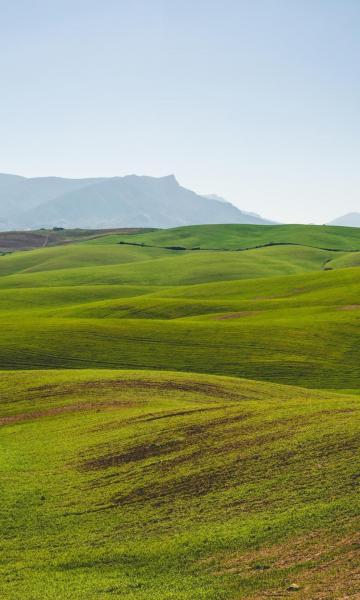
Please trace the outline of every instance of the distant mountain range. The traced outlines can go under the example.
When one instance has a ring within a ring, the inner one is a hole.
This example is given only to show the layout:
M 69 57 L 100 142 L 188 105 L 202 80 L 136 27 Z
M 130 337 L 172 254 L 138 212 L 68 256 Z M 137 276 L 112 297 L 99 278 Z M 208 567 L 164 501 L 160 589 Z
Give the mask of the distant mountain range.
M 173 175 L 158 178 L 152 177 L 131 175 L 123 177 L 79 179 L 69 179 L 54 177 L 27 178 L 14 175 L 0 174 L 0 230 L 21 229 L 34 229 L 58 227 L 71 228 L 87 228 L 92 229 L 122 227 L 147 227 L 164 228 L 195 224 L 221 224 L 225 223 L 268 224 L 273 223 L 255 214 L 244 212 L 218 196 L 201 196 L 181 186 Z
M 360 212 L 352 212 L 354 213 L 349 213 L 338 218 L 330 222 L 329 225 L 347 226 L 352 227 L 360 227 Z

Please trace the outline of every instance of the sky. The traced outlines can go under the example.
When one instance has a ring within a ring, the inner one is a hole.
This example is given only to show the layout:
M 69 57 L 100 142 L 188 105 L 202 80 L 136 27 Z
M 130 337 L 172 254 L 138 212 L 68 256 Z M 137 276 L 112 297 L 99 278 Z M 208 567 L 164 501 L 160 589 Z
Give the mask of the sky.
M 241 208 L 281 222 L 326 222 L 346 212 L 360 211 L 360 0 L 133 0 L 0 0 L 0 172 L 31 176 L 54 175 L 72 177 L 127 175 L 131 173 L 158 176 L 174 173 L 181 184 L 197 192 L 221 195 Z

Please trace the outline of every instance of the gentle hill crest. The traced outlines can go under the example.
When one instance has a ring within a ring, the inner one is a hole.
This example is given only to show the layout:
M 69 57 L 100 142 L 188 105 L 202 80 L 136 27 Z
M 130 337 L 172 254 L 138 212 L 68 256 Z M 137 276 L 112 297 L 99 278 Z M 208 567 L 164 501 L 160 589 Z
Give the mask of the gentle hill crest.
M 296 226 L 268 227 L 227 225 L 183 228 L 179 231 L 198 235 L 196 239 L 190 238 L 191 246 L 203 235 L 201 245 L 208 244 L 208 249 L 176 251 L 168 247 L 180 245 L 175 230 L 128 236 L 129 240 L 153 235 L 174 237 L 163 239 L 164 245 L 119 244 L 126 236 L 115 233 L 70 244 L 64 244 L 0 257 L 0 309 L 3 317 L 0 350 L 0 363 L 3 369 L 49 367 L 76 368 L 93 367 L 166 369 L 224 374 L 312 387 L 337 389 L 358 388 L 360 359 L 358 339 L 360 270 L 355 266 L 360 264 L 360 229 Z M 287 237 L 278 243 L 267 244 L 278 231 Z M 268 231 L 271 238 L 259 240 L 259 235 Z M 220 241 L 224 250 L 216 250 Z
M 174 247 L 188 249 L 219 250 L 241 250 L 271 245 L 297 245 L 306 246 L 328 250 L 355 251 L 360 250 L 360 232 L 358 228 L 311 225 L 253 225 L 237 224 L 213 225 L 206 225 L 182 227 L 137 234 L 131 237 L 122 236 L 118 241 L 162 247 Z

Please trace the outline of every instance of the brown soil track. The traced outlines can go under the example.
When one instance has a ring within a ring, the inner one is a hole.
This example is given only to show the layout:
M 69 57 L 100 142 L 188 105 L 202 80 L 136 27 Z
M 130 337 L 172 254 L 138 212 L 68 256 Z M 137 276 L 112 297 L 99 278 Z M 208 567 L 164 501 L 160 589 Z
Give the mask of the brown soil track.
M 20 231 L 0 232 L 0 251 L 7 252 L 36 249 L 42 247 L 53 246 L 72 243 L 78 241 L 99 237 L 110 234 L 117 234 L 130 235 L 150 231 L 139 228 L 121 228 L 119 229 L 82 230 L 69 230 L 55 231 L 51 230 L 37 231 Z
M 29 391 L 44 397 L 57 396 L 66 396 L 75 393 L 87 392 L 91 389 L 137 390 L 146 390 L 148 389 L 162 391 L 174 391 L 187 392 L 208 395 L 221 398 L 238 398 L 238 395 L 226 389 L 220 385 L 199 382 L 190 380 L 188 381 L 153 381 L 142 379 L 137 380 L 135 379 L 128 380 L 124 379 L 115 379 L 113 380 L 80 382 L 68 385 L 58 384 L 53 384 L 29 388 Z
M 293 539 L 286 540 L 282 544 L 278 544 L 256 551 L 214 556 L 199 562 L 205 564 L 214 565 L 214 575 L 219 576 L 241 574 L 248 577 L 257 577 L 260 570 L 286 570 L 290 568 L 299 567 L 298 574 L 292 576 L 300 588 L 296 593 L 290 590 L 280 589 L 249 596 L 253 600 L 264 600 L 270 598 L 283 598 L 296 597 L 302 600 L 360 600 L 360 573 L 358 559 L 360 540 L 359 533 L 344 534 L 336 538 L 329 536 L 326 531 L 319 530 Z
M 241 312 L 236 312 L 223 315 L 215 317 L 215 320 L 221 320 L 234 319 L 244 317 L 254 316 L 260 313 L 262 311 L 239 311 Z
M 84 402 L 80 403 L 62 406 L 31 412 L 21 413 L 14 415 L 0 417 L 0 426 L 2 426 L 25 422 L 62 414 L 65 413 L 70 413 L 94 410 L 117 409 L 121 407 L 131 407 L 136 405 L 136 402 L 113 401 L 109 402 L 102 402 L 88 403 Z

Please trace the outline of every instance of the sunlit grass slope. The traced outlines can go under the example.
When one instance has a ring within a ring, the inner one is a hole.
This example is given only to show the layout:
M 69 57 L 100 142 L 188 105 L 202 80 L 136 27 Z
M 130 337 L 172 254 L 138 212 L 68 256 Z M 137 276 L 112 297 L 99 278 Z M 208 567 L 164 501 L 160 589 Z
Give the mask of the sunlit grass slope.
M 250 315 L 246 318 L 197 320 L 192 318 L 178 320 L 90 318 L 37 318 L 24 315 L 21 322 L 14 319 L 4 318 L 1 335 L 0 358 L 2 368 L 78 368 L 91 367 L 171 369 L 185 371 L 223 374 L 296 384 L 314 388 L 355 389 L 359 388 L 360 372 L 359 324 L 360 311 L 339 311 L 324 316 L 313 314 L 274 315 L 274 319 L 259 319 Z
M 332 268 L 358 267 L 360 266 L 360 252 L 353 252 L 349 253 L 340 253 L 340 255 L 334 258 L 330 261 L 328 266 Z
M 158 246 L 182 246 L 186 248 L 217 249 L 225 249 L 234 250 L 248 248 L 270 244 L 298 244 L 320 248 L 340 250 L 360 250 L 360 235 L 359 228 L 309 225 L 242 225 L 231 224 L 227 225 L 206 225 L 182 227 L 137 234 L 133 236 L 118 236 L 118 241 L 127 241 L 131 243 L 141 243 Z M 116 237 L 112 237 L 113 242 Z
M 56 260 L 49 260 L 36 250 L 37 256 L 25 256 L 29 260 L 39 261 L 22 270 L 18 261 L 10 260 L 19 256 L 8 257 L 5 265 L 0 260 L 0 270 L 20 269 L 0 278 L 0 287 L 33 287 L 104 284 L 169 285 L 181 285 L 223 280 L 245 279 L 290 274 L 322 269 L 332 258 L 333 253 L 316 249 L 287 247 L 272 247 L 238 253 L 234 252 L 195 252 L 181 253 L 148 248 L 144 249 L 115 246 L 115 250 L 111 247 L 104 246 L 100 248 L 108 252 L 93 252 L 93 258 L 87 248 L 81 248 L 81 253 L 68 250 L 64 257 L 56 256 Z M 161 256 L 154 254 L 149 257 L 150 252 L 160 252 Z M 78 264 L 82 258 L 83 266 Z
M 360 507 L 358 489 L 360 431 L 359 396 L 344 396 L 264 383 L 205 375 L 153 372 L 67 370 L 0 373 L 0 409 L 2 502 L 0 506 L 1 532 L 0 595 L 2 599 L 88 600 L 114 598 L 134 600 L 234 600 L 294 595 L 304 600 L 359 597 L 358 533 Z
M 339 260 L 344 253 L 299 246 L 272 246 L 238 252 L 234 251 L 178 251 L 148 247 L 140 247 L 114 244 L 98 246 L 76 244 L 69 246 L 22 252 L 0 257 L 0 287 L 35 287 L 102 284 L 179 285 L 218 281 L 287 275 L 330 268 L 334 262 Z
M 68 269 L 75 269 L 79 268 L 128 264 L 139 261 L 151 260 L 158 257 L 162 257 L 173 254 L 171 252 L 161 249 L 146 248 L 139 250 L 138 248 L 130 246 L 120 246 L 116 244 L 103 246 L 94 246 L 83 244 L 71 244 L 71 245 L 40 249 L 24 252 L 20 252 L 14 253 L 1 257 L 0 264 L 0 276 L 19 274 L 43 272 Z
M 0 256 L 0 467 L 1 493 L 0 598 L 7 600 L 86 600 L 114 598 L 134 600 L 233 600 L 296 596 L 304 600 L 360 598 L 358 545 L 360 442 L 360 304 L 360 229 L 317 227 L 202 226 L 131 236 L 144 246 L 117 243 L 125 237 L 109 234 L 91 241 Z M 173 250 L 163 246 L 205 249 Z
M 360 361 L 359 330 L 360 271 L 356 268 L 335 268 L 342 259 L 358 254 L 329 251 L 302 246 L 273 246 L 245 251 L 179 251 L 116 244 L 113 239 L 113 244 L 95 245 L 89 243 L 18 253 L 0 258 L 0 307 L 1 315 L 0 368 L 108 368 L 163 369 L 232 375 L 317 388 L 358 389 Z

